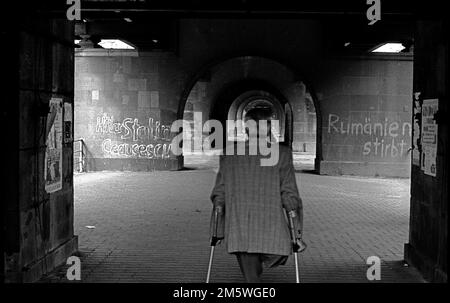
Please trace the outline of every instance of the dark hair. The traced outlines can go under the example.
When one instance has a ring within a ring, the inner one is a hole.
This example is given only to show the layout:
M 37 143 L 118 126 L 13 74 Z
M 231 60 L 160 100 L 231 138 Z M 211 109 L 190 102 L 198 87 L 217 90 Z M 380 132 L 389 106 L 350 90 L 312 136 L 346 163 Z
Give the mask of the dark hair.
M 266 107 L 262 108 L 262 107 L 253 108 L 248 111 L 245 115 L 245 120 L 249 120 L 249 119 L 253 120 L 257 122 L 260 120 L 270 120 L 272 117 L 273 113 L 271 109 Z
M 264 120 L 268 120 L 268 124 L 272 123 L 270 121 L 272 117 L 273 113 L 271 109 L 272 108 L 262 107 L 257 107 L 249 110 L 245 115 L 244 119 L 247 123 L 248 120 L 252 120 L 256 122 L 256 131 L 259 137 L 260 128 L 259 130 L 259 121 Z M 246 135 L 250 135 L 250 131 L 247 125 L 245 128 Z M 268 133 L 270 133 L 270 125 L 267 129 Z M 271 136 L 271 134 L 268 135 Z

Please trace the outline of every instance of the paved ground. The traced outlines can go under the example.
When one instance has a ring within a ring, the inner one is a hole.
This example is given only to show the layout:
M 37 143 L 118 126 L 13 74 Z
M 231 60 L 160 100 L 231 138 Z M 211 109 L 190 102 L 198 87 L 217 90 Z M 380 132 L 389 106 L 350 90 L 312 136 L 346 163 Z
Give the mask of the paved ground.
M 214 168 L 205 168 L 175 172 L 103 172 L 75 175 L 75 232 L 79 237 L 79 244 L 82 260 L 82 282 L 204 282 L 209 254 L 208 231 L 211 206 L 208 198 L 215 176 Z M 421 278 L 414 269 L 403 265 L 403 245 L 408 241 L 409 197 L 409 180 L 322 176 L 299 172 L 296 176 L 304 203 L 305 220 L 304 237 L 309 246 L 301 256 L 301 278 L 303 282 L 366 282 L 366 258 L 373 255 L 382 259 L 381 282 L 422 282 Z M 236 260 L 225 252 L 222 244 L 216 251 L 211 282 L 243 282 Z M 295 278 L 293 261 L 291 257 L 286 266 L 265 271 L 262 282 L 293 282 Z M 65 282 L 65 272 L 63 267 L 41 281 L 45 282 Z

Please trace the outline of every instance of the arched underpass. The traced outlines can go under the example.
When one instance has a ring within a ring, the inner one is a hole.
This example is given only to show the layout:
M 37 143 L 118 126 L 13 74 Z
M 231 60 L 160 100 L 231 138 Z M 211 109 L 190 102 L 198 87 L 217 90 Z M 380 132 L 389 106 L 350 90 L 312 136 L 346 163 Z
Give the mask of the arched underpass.
M 366 282 L 367 256 L 374 255 L 382 259 L 382 282 L 423 281 L 414 268 L 430 281 L 447 281 L 448 127 L 443 117 L 448 110 L 448 22 L 442 18 L 427 19 L 420 8 L 384 6 L 383 20 L 372 26 L 367 25 L 364 11 L 346 5 L 341 15 L 329 8 L 315 8 L 315 13 L 328 18 L 318 18 L 300 9 L 290 12 L 279 10 L 267 11 L 264 16 L 245 10 L 250 17 L 232 19 L 229 12 L 217 18 L 199 10 L 195 16 L 175 10 L 163 15 L 148 2 L 142 5 L 148 9 L 127 10 L 125 1 L 87 1 L 91 6 L 83 22 L 66 21 L 66 7 L 48 11 L 49 7 L 23 7 L 23 15 L 4 27 L 2 38 L 10 43 L 6 65 L 7 79 L 2 116 L 6 125 L 13 125 L 5 135 L 5 159 L 3 191 L 6 197 L 3 207 L 5 215 L 2 273 L 6 282 L 33 282 L 50 273 L 43 281 L 66 281 L 64 269 L 55 273 L 54 269 L 78 252 L 83 264 L 82 281 L 202 282 L 207 266 L 209 220 L 211 205 L 208 199 L 215 173 L 215 165 L 206 165 L 200 169 L 183 169 L 183 157 L 170 154 L 171 124 L 190 110 L 205 113 L 204 117 L 220 119 L 242 115 L 254 100 L 260 106 L 272 105 L 284 120 L 284 140 L 298 153 L 315 153 L 314 173 L 298 169 L 296 176 L 305 205 L 305 237 L 310 247 L 301 257 L 302 279 L 306 282 Z M 218 249 L 212 280 L 217 281 L 242 281 L 236 263 L 222 248 Z M 293 282 L 292 259 L 286 266 L 270 271 L 264 277 L 265 282 Z M 96 42 L 112 37 L 130 43 L 134 49 L 106 50 Z M 377 46 L 394 40 L 404 48 L 400 53 L 374 53 Z M 77 145 L 82 146 L 83 153 L 73 156 Z M 100 6 L 105 4 L 114 9 L 103 10 Z M 403 259 L 413 266 L 404 267 Z M 73 172 L 79 168 L 85 172 L 79 174 Z M 75 51 L 74 40 L 80 41 Z
M 194 146 L 200 146 L 210 133 L 202 131 L 206 121 L 210 119 L 216 119 L 222 123 L 224 131 L 224 138 L 227 137 L 226 128 L 227 120 L 237 121 L 243 120 L 245 112 L 251 107 L 264 102 L 273 109 L 275 119 L 279 121 L 281 143 L 292 147 L 294 154 L 294 160 L 298 169 L 314 170 L 314 163 L 321 146 L 320 135 L 317 131 L 317 124 L 320 119 L 320 112 L 316 110 L 315 102 L 308 87 L 301 81 L 297 79 L 301 77 L 284 65 L 272 59 L 256 56 L 242 56 L 226 59 L 204 67 L 194 76 L 192 89 L 183 95 L 180 102 L 179 117 L 189 122 L 191 126 L 191 132 L 185 132 L 184 166 L 189 168 L 209 166 L 217 166 L 217 156 L 207 156 L 199 151 L 194 151 Z M 201 77 L 208 72 L 208 80 Z M 194 138 L 198 138 L 201 142 L 194 142 Z
M 202 282 L 205 277 L 209 251 L 209 223 L 211 207 L 209 197 L 218 167 L 218 153 L 212 156 L 190 150 L 194 146 L 201 146 L 209 134 L 201 130 L 207 119 L 216 119 L 225 125 L 226 120 L 242 120 L 247 109 L 257 106 L 271 107 L 280 124 L 280 136 L 282 143 L 293 147 L 294 155 L 301 155 L 300 148 L 306 144 L 302 139 L 309 138 L 297 128 L 312 123 L 302 119 L 308 106 L 314 105 L 307 87 L 288 69 L 275 61 L 258 57 L 246 56 L 226 60 L 212 67 L 208 80 L 197 80 L 187 95 L 181 116 L 191 125 L 192 133 L 184 135 L 184 169 L 180 171 L 124 172 L 90 172 L 75 176 L 75 228 L 80 240 L 80 249 L 85 270 L 84 282 Z M 383 282 L 417 282 L 424 281 L 414 268 L 404 267 L 403 250 L 409 231 L 409 178 L 381 178 L 348 176 L 325 176 L 313 171 L 314 162 L 306 163 L 298 160 L 296 177 L 304 203 L 305 215 L 305 239 L 310 247 L 301 256 L 300 263 L 302 282 L 366 282 L 367 258 L 377 255 L 382 261 Z M 216 282 L 243 282 L 234 257 L 227 254 L 223 245 L 217 249 L 212 280 Z M 266 272 L 263 282 L 294 282 L 293 263 L 291 259 L 286 265 Z M 228 138 L 224 126 L 224 138 Z M 320 117 L 313 122 L 321 121 Z

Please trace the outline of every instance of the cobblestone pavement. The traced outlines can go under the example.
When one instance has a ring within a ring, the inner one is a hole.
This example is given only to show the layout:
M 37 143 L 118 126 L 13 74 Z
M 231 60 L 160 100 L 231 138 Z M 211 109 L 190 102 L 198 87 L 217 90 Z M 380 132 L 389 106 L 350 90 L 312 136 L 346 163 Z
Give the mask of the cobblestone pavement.
M 149 172 L 100 172 L 75 175 L 75 232 L 79 237 L 79 245 L 82 264 L 82 282 L 203 282 L 206 275 L 209 253 L 209 222 L 211 211 L 211 204 L 208 198 L 215 178 L 214 168 L 205 168 L 196 170 Z M 414 268 L 403 265 L 403 246 L 408 240 L 409 202 L 409 180 L 353 177 L 322 176 L 298 172 L 296 176 L 304 203 L 304 237 L 309 247 L 300 257 L 301 278 L 303 282 L 366 282 L 366 258 L 373 255 L 382 259 L 381 282 L 423 282 Z M 222 244 L 216 250 L 213 267 L 211 282 L 243 282 L 236 259 L 225 252 L 225 248 Z M 263 275 L 263 282 L 275 283 L 296 281 L 292 257 L 287 264 L 274 269 L 267 269 Z M 44 282 L 65 282 L 65 269 L 61 268 L 42 280 Z

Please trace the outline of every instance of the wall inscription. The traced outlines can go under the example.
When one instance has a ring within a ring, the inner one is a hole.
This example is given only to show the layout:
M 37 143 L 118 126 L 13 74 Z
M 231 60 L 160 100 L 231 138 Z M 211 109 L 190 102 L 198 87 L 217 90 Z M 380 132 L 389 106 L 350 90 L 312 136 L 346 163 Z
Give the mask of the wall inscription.
M 362 151 L 362 156 L 373 156 L 383 158 L 403 158 L 408 151 L 410 145 L 411 129 L 411 123 L 402 121 L 393 121 L 386 117 L 382 120 L 372 121 L 370 117 L 365 117 L 359 121 L 344 120 L 338 115 L 329 113 L 327 133 L 332 134 L 338 134 L 350 137 L 363 138 Z M 361 142 L 359 139 L 354 142 Z
M 101 144 L 101 149 L 105 157 L 126 158 L 164 159 L 170 157 L 171 145 L 170 147 L 171 140 L 170 125 L 163 125 L 160 121 L 150 117 L 142 124 L 137 117 L 127 117 L 118 121 L 115 120 L 113 115 L 106 113 L 101 113 L 96 119 L 95 133 L 100 134 L 105 137 Z

